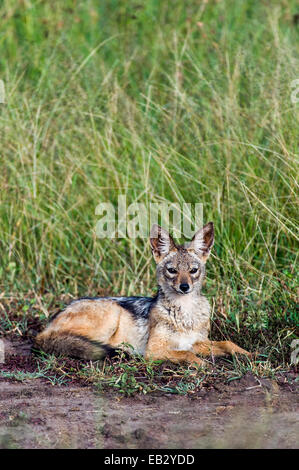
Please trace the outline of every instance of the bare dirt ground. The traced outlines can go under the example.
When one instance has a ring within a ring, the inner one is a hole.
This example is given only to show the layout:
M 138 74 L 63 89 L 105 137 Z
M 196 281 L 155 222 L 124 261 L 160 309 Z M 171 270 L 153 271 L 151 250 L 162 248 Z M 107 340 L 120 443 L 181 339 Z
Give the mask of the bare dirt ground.
M 269 379 L 258 379 L 250 373 L 242 378 L 227 384 L 217 384 L 212 389 L 204 388 L 195 396 L 181 396 L 155 393 L 127 398 L 111 393 L 96 392 L 93 387 L 76 384 L 58 386 L 54 386 L 42 379 L 25 380 L 21 382 L 0 378 L 0 448 L 104 448 L 108 449 L 129 448 L 297 448 L 299 440 L 299 404 L 298 387 L 286 380 L 279 382 Z M 27 344 L 18 346 L 19 359 L 23 347 L 24 362 L 29 353 Z M 15 352 L 10 344 L 10 353 Z

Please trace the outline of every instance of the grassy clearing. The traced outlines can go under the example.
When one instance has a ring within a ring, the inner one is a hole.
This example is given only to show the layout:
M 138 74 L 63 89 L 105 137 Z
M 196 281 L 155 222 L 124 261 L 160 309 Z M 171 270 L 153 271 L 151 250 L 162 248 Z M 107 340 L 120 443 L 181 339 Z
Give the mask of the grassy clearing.
M 62 294 L 70 297 L 108 293 L 124 295 L 150 294 L 155 286 L 153 265 L 147 241 L 142 239 L 98 240 L 95 235 L 96 221 L 95 208 L 101 202 L 117 202 L 118 194 L 126 194 L 128 204 L 137 201 L 146 204 L 162 201 L 204 203 L 204 221 L 213 220 L 216 228 L 216 244 L 208 269 L 205 292 L 213 304 L 213 338 L 229 337 L 250 350 L 260 348 L 273 366 L 289 364 L 290 343 L 298 334 L 297 290 L 298 214 L 298 104 L 291 102 L 291 82 L 298 77 L 298 26 L 294 24 L 293 15 L 298 13 L 295 1 L 266 3 L 253 1 L 165 2 L 150 0 L 146 2 L 77 2 L 70 0 L 59 2 L 5 0 L 1 3 L 0 76 L 6 87 L 6 105 L 0 105 L 0 146 L 1 238 L 0 245 L 1 331 L 24 335 L 31 317 L 44 322 Z M 4 307 L 12 298 L 17 311 Z

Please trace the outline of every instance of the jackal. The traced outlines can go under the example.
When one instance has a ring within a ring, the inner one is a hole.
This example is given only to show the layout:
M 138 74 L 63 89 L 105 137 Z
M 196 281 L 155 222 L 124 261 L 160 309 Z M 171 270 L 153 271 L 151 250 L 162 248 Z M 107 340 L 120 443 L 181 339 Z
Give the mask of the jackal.
M 144 355 L 146 359 L 154 359 L 169 360 L 176 363 L 184 362 L 202 364 L 202 360 L 197 355 L 205 356 L 241 353 L 249 355 L 246 351 L 229 341 L 210 341 L 208 338 L 210 326 L 210 307 L 208 301 L 200 292 L 205 274 L 205 264 L 210 254 L 214 241 L 214 223 L 210 222 L 197 232 L 189 244 L 177 245 L 167 231 L 157 225 L 153 225 L 150 236 L 150 243 L 157 266 L 157 275 L 158 291 L 156 297 L 106 297 L 82 298 L 74 301 L 54 317 L 45 330 L 36 337 L 36 345 L 46 352 L 93 360 L 101 359 L 109 350 L 126 349 L 128 344 L 132 346 L 134 352 Z

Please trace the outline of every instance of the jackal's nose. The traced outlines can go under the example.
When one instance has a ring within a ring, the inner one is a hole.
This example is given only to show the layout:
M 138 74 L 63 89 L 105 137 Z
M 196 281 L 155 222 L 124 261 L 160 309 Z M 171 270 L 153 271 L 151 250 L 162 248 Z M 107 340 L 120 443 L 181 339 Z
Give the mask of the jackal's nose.
M 180 289 L 183 293 L 187 293 L 189 290 L 189 284 L 187 283 L 183 283 L 179 286 Z

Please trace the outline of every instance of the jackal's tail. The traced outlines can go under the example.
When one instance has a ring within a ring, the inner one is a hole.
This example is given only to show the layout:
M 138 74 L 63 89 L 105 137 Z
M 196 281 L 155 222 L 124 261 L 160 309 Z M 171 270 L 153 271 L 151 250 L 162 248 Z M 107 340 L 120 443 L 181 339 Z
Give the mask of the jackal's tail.
M 87 360 L 98 360 L 102 359 L 107 355 L 111 355 L 114 350 L 108 346 L 99 342 L 80 335 L 76 335 L 66 332 L 48 331 L 46 330 L 36 336 L 35 342 L 36 346 L 47 353 L 52 353 L 56 355 L 62 355 Z

